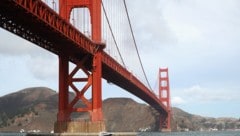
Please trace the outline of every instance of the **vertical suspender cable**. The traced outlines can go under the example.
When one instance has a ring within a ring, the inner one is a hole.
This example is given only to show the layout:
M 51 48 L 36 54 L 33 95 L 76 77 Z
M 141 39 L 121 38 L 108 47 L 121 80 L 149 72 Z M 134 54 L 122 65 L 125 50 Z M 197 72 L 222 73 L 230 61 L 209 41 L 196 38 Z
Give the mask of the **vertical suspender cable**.
M 86 25 L 85 22 L 86 24 L 85 20 L 86 16 L 85 15 L 85 9 L 83 7 L 82 11 L 82 15 L 83 15 L 82 19 L 83 25 L 82 24 L 83 29 L 83 33 L 86 35 L 87 35 L 85 25 Z
M 114 42 L 119 53 L 121 61 L 122 61 L 124 67 L 126 68 L 126 66 L 123 60 L 122 56 L 118 47 L 117 44 L 116 40 L 111 27 L 110 24 L 109 20 L 107 16 L 105 8 L 102 1 L 101 2 L 105 16 L 106 16 L 106 20 L 108 24 L 111 34 L 113 37 Z
M 128 22 L 130 27 L 131 33 L 134 43 L 137 53 L 141 66 L 142 69 L 146 80 L 148 85 L 151 90 L 152 90 L 152 89 L 148 80 L 143 66 L 139 53 L 136 42 L 133 32 L 132 27 L 130 20 L 130 18 L 128 12 L 128 11 L 125 0 L 123 0 L 125 9 L 127 16 Z

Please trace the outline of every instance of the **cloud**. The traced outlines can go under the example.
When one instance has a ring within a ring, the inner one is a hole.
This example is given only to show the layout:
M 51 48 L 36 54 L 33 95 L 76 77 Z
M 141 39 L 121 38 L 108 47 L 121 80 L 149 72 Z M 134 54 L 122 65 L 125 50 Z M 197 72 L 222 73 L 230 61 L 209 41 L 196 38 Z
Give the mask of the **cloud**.
M 0 40 L 0 55 L 9 56 L 16 56 L 29 55 L 27 54 L 32 53 L 36 52 L 37 49 L 29 42 L 8 32 L 0 28 L 0 36 L 2 40 Z
M 150 79 L 156 79 L 159 66 L 160 67 L 169 67 L 170 71 L 171 79 L 174 85 L 187 87 L 197 83 L 214 84 L 219 84 L 220 88 L 224 88 L 224 82 L 235 82 L 236 85 L 240 81 L 239 74 L 240 65 L 238 62 L 240 48 L 239 44 L 240 40 L 237 36 L 240 34 L 239 19 L 240 9 L 238 8 L 239 0 L 223 1 L 214 0 L 210 1 L 202 0 L 174 0 L 166 1 L 158 0 L 137 2 L 133 0 L 128 2 L 129 6 L 129 12 L 133 23 L 136 37 L 141 57 L 142 57 L 144 66 Z
M 171 98 L 171 102 L 172 106 L 178 106 L 186 103 L 185 99 L 184 101 L 183 98 L 176 96 Z
M 164 18 L 163 13 L 163 8 L 165 3 L 162 1 L 157 0 L 147 1 L 136 1 L 132 0 L 127 2 L 129 8 L 129 12 L 130 16 L 133 26 L 133 31 L 135 32 L 136 38 L 140 51 L 144 49 L 144 52 L 149 53 L 153 50 L 157 49 L 162 46 L 167 45 L 171 45 L 176 44 L 177 40 L 175 34 L 170 27 L 166 19 Z M 138 3 L 137 5 L 135 4 Z M 154 7 L 153 5 L 154 2 Z
M 184 89 L 182 93 L 183 93 L 184 99 L 188 101 L 188 102 L 203 103 L 210 103 L 226 101 L 238 101 L 238 100 L 240 97 L 239 89 L 235 88 L 235 90 L 230 88 L 229 89 L 221 88 L 221 89 L 214 87 L 216 88 L 204 88 L 198 85 L 195 85 L 189 88 Z
M 49 52 L 29 42 L 10 33 L 2 29 L 0 29 L 0 37 L 4 40 L 0 40 L 0 51 L 1 59 L 3 59 L 9 57 L 15 57 L 13 58 L 20 60 L 18 61 L 26 62 L 25 64 L 33 76 L 34 78 L 42 80 L 51 79 L 55 79 L 58 75 L 58 64 L 56 56 Z
M 40 50 L 38 55 L 31 55 L 31 59 L 30 57 L 27 63 L 27 67 L 28 65 L 29 70 L 33 75 L 36 78 L 42 80 L 48 80 L 57 79 L 58 75 L 58 61 L 57 57 L 49 52 L 41 53 L 41 51 Z

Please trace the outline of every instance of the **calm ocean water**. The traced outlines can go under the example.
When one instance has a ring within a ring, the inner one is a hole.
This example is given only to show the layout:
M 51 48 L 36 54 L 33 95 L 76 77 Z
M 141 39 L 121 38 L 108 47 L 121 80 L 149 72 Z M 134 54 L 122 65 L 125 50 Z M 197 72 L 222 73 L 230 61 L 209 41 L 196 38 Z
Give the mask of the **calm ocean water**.
M 26 136 L 26 134 L 24 133 L 1 133 L 0 131 L 0 136 Z
M 180 132 L 164 133 L 142 133 L 137 136 L 240 136 L 240 131 L 217 131 L 215 132 Z

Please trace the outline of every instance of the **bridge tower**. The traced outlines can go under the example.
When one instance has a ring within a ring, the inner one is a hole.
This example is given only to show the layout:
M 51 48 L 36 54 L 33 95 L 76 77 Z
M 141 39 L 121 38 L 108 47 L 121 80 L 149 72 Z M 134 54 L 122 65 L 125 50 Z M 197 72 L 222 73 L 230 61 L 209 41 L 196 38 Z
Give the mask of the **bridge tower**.
M 160 68 L 159 71 L 159 98 L 162 103 L 167 107 L 167 115 L 161 114 L 160 117 L 160 130 L 165 131 L 171 131 L 171 111 L 170 94 L 169 79 L 168 72 L 168 68 Z
M 81 55 L 81 59 L 73 70 L 74 71 L 69 71 L 69 65 L 70 59 L 68 53 L 68 51 L 64 50 L 60 51 L 59 56 L 59 109 L 56 123 L 54 128 L 56 132 L 99 132 L 105 130 L 105 125 L 103 120 L 102 105 L 102 80 L 101 82 L 102 74 L 102 61 L 101 59 L 104 46 L 101 43 L 101 0 L 59 0 L 59 13 L 61 17 L 68 21 L 69 21 L 71 11 L 75 8 L 87 8 L 90 13 L 91 24 L 92 36 L 92 40 L 100 46 L 95 52 L 92 58 L 83 54 Z M 90 120 L 86 121 L 71 121 L 71 114 L 74 112 L 89 112 L 90 116 Z M 69 100 L 69 88 L 73 89 L 76 95 L 72 101 Z M 91 101 L 87 99 L 84 95 L 88 89 L 91 89 L 92 97 Z M 84 102 L 85 106 L 84 108 L 76 107 L 78 101 Z M 85 73 L 85 77 L 76 77 L 78 71 Z M 86 84 L 82 88 L 78 88 L 75 84 L 76 83 Z

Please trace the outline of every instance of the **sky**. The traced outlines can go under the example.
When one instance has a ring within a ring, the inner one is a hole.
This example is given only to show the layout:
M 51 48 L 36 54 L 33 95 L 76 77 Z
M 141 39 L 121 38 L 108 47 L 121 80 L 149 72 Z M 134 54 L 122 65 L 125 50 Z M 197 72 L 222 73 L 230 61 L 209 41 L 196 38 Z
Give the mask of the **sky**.
M 153 0 L 149 1 L 143 0 L 126 0 L 136 40 L 145 70 L 151 85 L 154 87 L 157 81 L 158 71 L 160 67 L 168 67 L 169 71 L 171 98 L 172 106 L 180 108 L 190 113 L 210 117 L 231 117 L 240 118 L 240 112 L 240 41 L 240 0 Z M 0 29 L 0 93 L 1 96 L 29 87 L 45 86 L 58 91 L 58 57 L 55 55 L 2 29 Z M 109 84 L 103 81 L 103 99 L 111 97 L 129 97 L 139 102 L 143 102 L 127 92 L 112 84 Z

